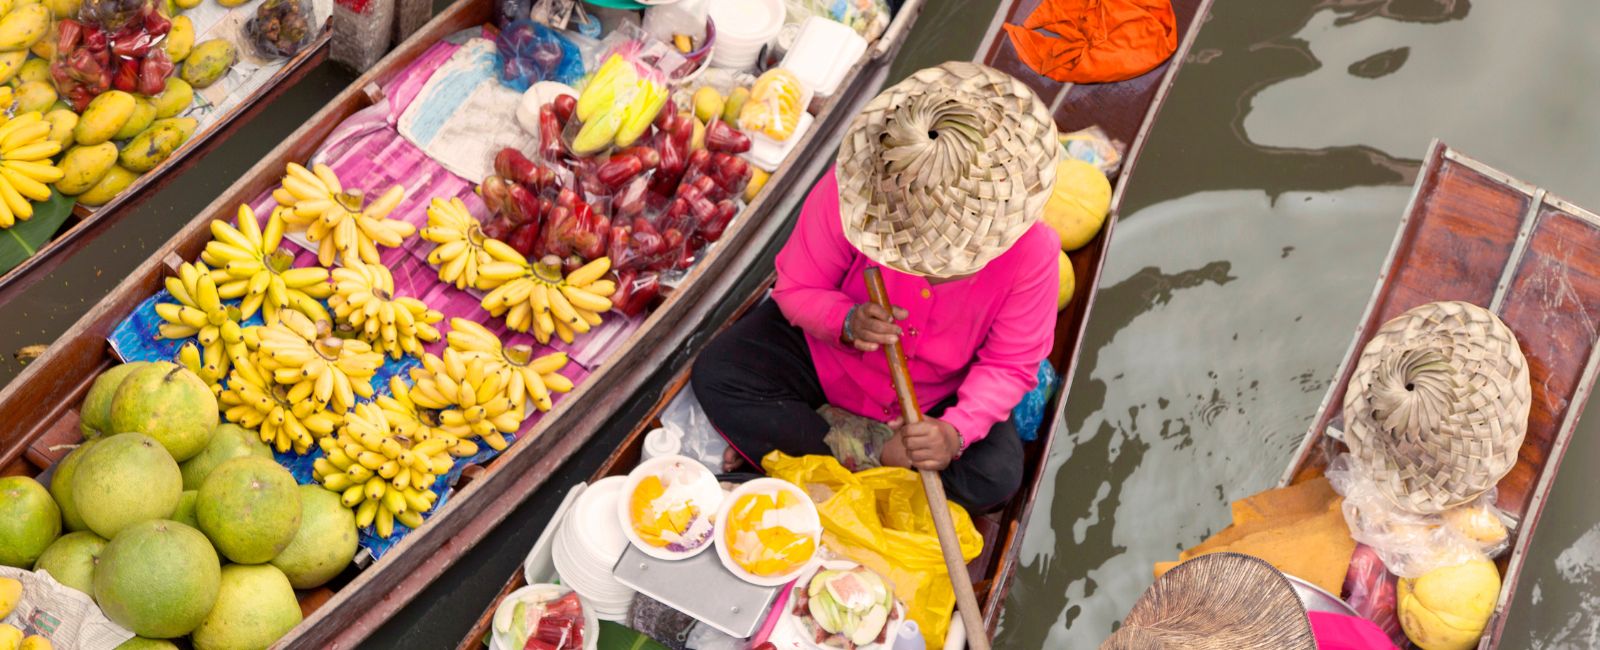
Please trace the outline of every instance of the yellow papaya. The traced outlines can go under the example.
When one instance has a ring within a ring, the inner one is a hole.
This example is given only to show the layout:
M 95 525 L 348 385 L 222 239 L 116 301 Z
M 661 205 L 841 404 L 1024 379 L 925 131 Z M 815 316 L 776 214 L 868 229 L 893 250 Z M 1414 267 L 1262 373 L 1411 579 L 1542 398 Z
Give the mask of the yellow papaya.
M 128 188 L 139 175 L 120 166 L 113 165 L 103 178 L 87 191 L 78 196 L 78 203 L 93 207 L 104 205 Z
M 109 142 L 103 142 L 95 145 L 77 146 L 67 151 L 58 166 L 63 171 L 63 178 L 55 183 L 55 188 L 63 194 L 71 196 L 85 193 L 102 180 L 115 165 L 118 157 L 118 151 L 115 145 Z
M 74 131 L 74 138 L 80 145 L 96 145 L 112 139 L 130 121 L 139 105 L 138 100 L 132 95 L 124 91 L 110 90 L 94 98 L 83 112 Z

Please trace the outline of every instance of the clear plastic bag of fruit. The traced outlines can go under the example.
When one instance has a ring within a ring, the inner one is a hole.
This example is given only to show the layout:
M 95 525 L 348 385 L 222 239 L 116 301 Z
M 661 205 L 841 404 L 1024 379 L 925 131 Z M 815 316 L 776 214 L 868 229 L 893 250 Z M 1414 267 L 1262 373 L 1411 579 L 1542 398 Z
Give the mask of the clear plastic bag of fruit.
M 296 55 L 313 41 L 317 33 L 312 4 L 309 0 L 267 0 L 258 6 L 254 15 L 244 26 L 244 32 L 254 52 L 265 59 L 287 58 Z
M 517 20 L 501 30 L 495 40 L 499 78 L 502 84 L 518 91 L 525 91 L 534 83 L 540 81 L 554 81 L 570 85 L 582 78 L 584 71 L 582 56 L 576 45 L 555 30 L 528 20 Z
M 646 134 L 670 98 L 666 71 L 682 64 L 683 58 L 669 46 L 650 37 L 636 26 L 627 25 L 617 28 L 607 39 L 604 52 L 596 69 L 584 82 L 571 119 L 566 122 L 563 137 L 569 153 L 581 157 L 601 155 L 613 148 L 625 149 L 634 145 Z
M 115 31 L 122 27 L 130 20 L 140 13 L 143 8 L 149 5 L 148 0 L 84 0 L 77 15 L 78 20 L 100 27 L 109 31 Z
M 873 41 L 885 31 L 892 18 L 892 13 L 887 0 L 785 0 L 786 8 L 785 20 L 789 23 L 802 23 L 809 17 L 818 16 L 836 21 L 850 27 L 869 42 Z

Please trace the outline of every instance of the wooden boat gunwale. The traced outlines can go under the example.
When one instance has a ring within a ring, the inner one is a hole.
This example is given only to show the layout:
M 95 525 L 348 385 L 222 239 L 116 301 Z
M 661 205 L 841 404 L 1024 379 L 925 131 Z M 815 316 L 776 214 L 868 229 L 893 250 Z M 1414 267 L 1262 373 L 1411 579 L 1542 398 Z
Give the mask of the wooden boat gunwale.
M 1392 285 L 1402 249 L 1421 241 L 1422 226 L 1413 227 L 1412 218 L 1421 212 L 1424 203 L 1434 196 L 1447 163 L 1458 165 L 1514 193 L 1526 197 L 1527 205 L 1522 211 L 1511 248 L 1496 283 L 1488 309 L 1501 316 L 1518 272 L 1527 260 L 1527 248 L 1548 210 L 1581 220 L 1600 232 L 1600 216 L 1531 184 L 1518 179 L 1455 150 L 1436 139 L 1430 145 L 1419 176 L 1397 228 L 1397 233 L 1346 355 L 1305 436 L 1278 485 L 1282 487 L 1316 476 L 1331 450 L 1342 447 L 1342 434 L 1336 421 L 1342 418 L 1342 394 L 1369 332 L 1381 325 L 1377 313 L 1392 291 L 1399 291 Z M 1502 584 L 1488 628 L 1477 647 L 1486 650 L 1500 646 L 1530 546 L 1577 424 L 1600 371 L 1600 338 L 1594 341 L 1571 392 L 1560 406 L 1565 410 L 1545 449 L 1545 455 L 1527 482 L 1531 486 L 1521 510 L 1510 554 L 1501 556 Z M 1479 219 L 1504 219 L 1508 217 L 1485 207 Z M 1541 443 L 1530 434 L 1523 448 Z M 1518 467 L 1530 461 L 1519 452 Z M 1517 480 L 1510 473 L 1500 484 Z M 1523 339 L 1523 348 L 1529 349 L 1529 339 Z
M 301 602 L 310 613 L 276 647 L 353 647 L 394 614 L 502 520 L 600 427 L 693 333 L 760 251 L 759 241 L 769 241 L 782 231 L 788 214 L 796 208 L 813 180 L 832 162 L 821 152 L 871 96 L 864 89 L 881 85 L 890 63 L 924 0 L 908 0 L 887 31 L 902 39 L 875 47 L 852 66 L 844 85 L 816 111 L 814 125 L 756 198 L 636 332 L 535 426 L 529 441 L 514 445 L 459 489 L 425 526 L 406 537 L 381 561 L 363 571 L 336 593 L 314 592 Z M 382 99 L 380 85 L 445 36 L 489 21 L 489 0 L 458 0 L 344 90 L 254 166 L 133 272 L 9 385 L 0 390 L 0 420 L 20 424 L 0 438 L 0 469 L 27 471 L 29 465 L 44 468 L 64 452 L 46 447 L 47 439 L 75 440 L 78 403 L 95 375 L 111 363 L 105 336 L 123 316 L 151 294 L 182 260 L 194 258 L 210 238 L 208 223 L 277 184 L 286 161 L 305 161 L 348 116 Z
M 14 267 L 0 274 L 0 309 L 18 297 L 72 255 L 86 246 L 111 226 L 117 223 L 206 155 L 212 152 L 230 136 L 247 125 L 279 96 L 296 85 L 326 58 L 332 33 L 331 26 L 326 26 L 307 47 L 289 59 L 270 80 L 250 93 L 246 98 L 199 132 L 159 165 L 138 177 L 126 190 L 98 208 L 76 205 L 56 233 L 32 254 Z

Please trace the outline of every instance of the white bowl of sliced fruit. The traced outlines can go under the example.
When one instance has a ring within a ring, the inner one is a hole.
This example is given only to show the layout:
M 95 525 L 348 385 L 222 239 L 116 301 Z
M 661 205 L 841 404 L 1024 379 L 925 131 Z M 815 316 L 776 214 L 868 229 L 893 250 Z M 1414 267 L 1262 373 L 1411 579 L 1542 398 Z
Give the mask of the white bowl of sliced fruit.
M 534 584 L 514 591 L 505 598 L 496 609 L 491 636 L 491 650 L 522 650 L 528 647 L 536 647 L 549 650 L 596 650 L 599 633 L 599 621 L 582 603 L 577 593 L 564 586 L 549 584 Z M 530 639 L 538 639 L 538 643 L 529 646 Z
M 788 602 L 788 618 L 798 636 L 816 650 L 883 650 L 891 647 L 905 618 L 905 606 L 894 598 L 893 585 L 881 575 L 855 562 L 835 560 L 826 562 L 802 575 L 795 583 Z

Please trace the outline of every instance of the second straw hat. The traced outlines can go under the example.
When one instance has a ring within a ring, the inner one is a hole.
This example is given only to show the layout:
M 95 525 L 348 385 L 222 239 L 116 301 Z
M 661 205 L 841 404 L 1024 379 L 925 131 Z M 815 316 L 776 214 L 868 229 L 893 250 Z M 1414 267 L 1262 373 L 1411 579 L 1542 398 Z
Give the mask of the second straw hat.
M 1269 563 L 1252 556 L 1225 552 L 1198 556 L 1168 571 L 1140 596 L 1118 630 L 1101 645 L 1101 650 L 1315 650 L 1317 646 L 1304 606 L 1289 580 Z
M 1010 248 L 1040 216 L 1054 184 L 1060 149 L 1053 120 L 1045 104 L 1022 82 L 993 68 L 966 62 L 949 62 L 919 71 L 875 97 L 853 121 L 838 154 L 837 172 L 843 229 L 849 242 L 875 263 L 916 276 L 949 277 L 974 273 Z

